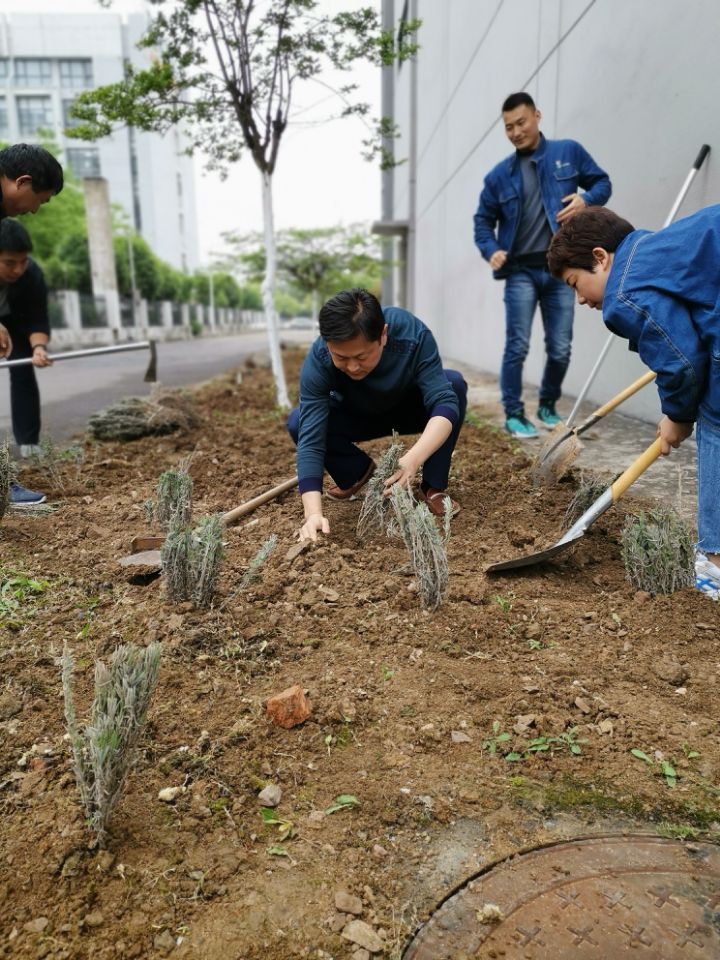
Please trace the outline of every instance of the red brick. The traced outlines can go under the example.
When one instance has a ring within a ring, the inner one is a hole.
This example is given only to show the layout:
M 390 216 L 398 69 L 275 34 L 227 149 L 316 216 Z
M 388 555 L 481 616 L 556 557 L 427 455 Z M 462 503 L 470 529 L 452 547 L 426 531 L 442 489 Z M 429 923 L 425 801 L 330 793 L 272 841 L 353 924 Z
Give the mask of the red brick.
M 302 689 L 299 685 L 293 685 L 280 693 L 270 698 L 267 703 L 267 713 L 274 725 L 289 729 L 304 722 L 310 715 L 311 711 Z

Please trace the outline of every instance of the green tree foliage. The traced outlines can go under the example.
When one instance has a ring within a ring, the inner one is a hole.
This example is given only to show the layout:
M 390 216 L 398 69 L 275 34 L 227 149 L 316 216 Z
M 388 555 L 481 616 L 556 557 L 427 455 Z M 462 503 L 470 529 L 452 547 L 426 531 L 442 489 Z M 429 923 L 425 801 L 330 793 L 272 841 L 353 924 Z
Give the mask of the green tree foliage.
M 278 280 L 281 291 L 303 301 L 311 298 L 313 315 L 319 300 L 328 298 L 339 290 L 360 286 L 378 292 L 384 271 L 392 265 L 382 259 L 379 239 L 363 223 L 354 225 L 312 229 L 288 229 L 277 233 Z M 242 235 L 234 231 L 223 236 L 230 253 L 226 260 L 252 281 L 261 281 L 265 267 L 265 249 L 261 234 Z

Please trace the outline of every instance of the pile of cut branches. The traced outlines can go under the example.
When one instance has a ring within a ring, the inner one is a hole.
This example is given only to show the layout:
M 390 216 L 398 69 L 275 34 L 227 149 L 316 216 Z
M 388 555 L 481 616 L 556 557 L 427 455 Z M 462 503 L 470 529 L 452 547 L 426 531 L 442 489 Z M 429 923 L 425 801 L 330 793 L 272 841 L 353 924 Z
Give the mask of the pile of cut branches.
M 150 435 L 163 435 L 179 430 L 186 431 L 197 425 L 198 419 L 193 409 L 192 402 L 186 393 L 159 387 L 153 391 L 148 398 L 128 397 L 92 415 L 88 421 L 88 431 L 93 438 L 100 440 L 114 440 L 127 441 Z

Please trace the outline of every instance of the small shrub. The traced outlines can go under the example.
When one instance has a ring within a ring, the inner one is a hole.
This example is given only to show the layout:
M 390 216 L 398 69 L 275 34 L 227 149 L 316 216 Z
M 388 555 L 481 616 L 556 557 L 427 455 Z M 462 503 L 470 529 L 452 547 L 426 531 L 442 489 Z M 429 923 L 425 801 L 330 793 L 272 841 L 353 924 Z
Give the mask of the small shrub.
M 239 589 L 242 590 L 247 588 L 250 584 L 259 579 L 259 571 L 276 548 L 278 541 L 277 535 L 273 534 L 262 544 L 255 556 L 251 561 L 245 573 L 241 579 Z
M 653 594 L 669 594 L 695 584 L 694 560 L 694 537 L 689 527 L 674 509 L 659 505 L 636 516 L 628 516 L 622 534 L 622 554 L 627 576 L 636 589 Z
M 360 512 L 357 525 L 357 535 L 362 540 L 373 531 L 384 531 L 387 527 L 390 508 L 389 498 L 385 496 L 385 481 L 398 470 L 398 463 L 405 446 L 398 439 L 398 435 L 394 432 L 391 444 L 379 459 L 375 473 L 366 486 L 366 492 Z
M 178 523 L 171 525 L 161 551 L 161 561 L 168 597 L 174 602 L 192 601 L 196 607 L 208 607 L 214 598 L 223 554 L 222 536 L 224 528 L 221 515 L 202 518 L 196 531 Z
M 58 447 L 50 436 L 41 440 L 39 446 L 39 453 L 33 454 L 30 460 L 36 466 L 46 475 L 53 489 L 62 494 L 66 493 L 66 476 L 69 466 L 73 468 L 71 479 L 75 482 L 79 480 L 85 460 L 84 449 L 80 446 L 73 446 L 65 448 Z
M 592 474 L 588 475 L 584 473 L 581 476 L 579 485 L 565 512 L 562 522 L 563 529 L 569 529 L 593 504 L 605 491 L 612 481 L 605 477 Z
M 135 759 L 137 745 L 144 726 L 151 697 L 157 681 L 162 649 L 160 643 L 152 643 L 144 649 L 130 644 L 121 646 L 112 654 L 109 669 L 101 660 L 95 663 L 95 694 L 89 723 L 82 732 L 77 724 L 72 687 L 74 664 L 67 646 L 62 657 L 62 679 L 67 727 L 72 745 L 74 770 L 82 803 L 90 826 L 95 832 L 100 846 L 106 845 L 109 823 L 123 789 L 128 772 Z
M 133 397 L 126 398 L 92 415 L 88 421 L 88 431 L 92 437 L 98 440 L 114 440 L 127 441 L 150 435 L 164 435 L 177 430 L 186 431 L 197 425 L 198 421 L 189 398 L 181 392 L 159 388 L 153 391 L 148 399 Z
M 162 473 L 158 480 L 154 510 L 155 517 L 166 531 L 173 525 L 187 526 L 191 520 L 193 496 L 193 483 L 189 473 L 190 457 L 179 463 L 177 470 L 169 470 Z
M 10 484 L 12 477 L 12 468 L 9 451 L 9 444 L 6 437 L 0 444 L 0 521 L 4 515 L 10 502 Z
M 394 517 L 388 528 L 388 534 L 398 533 L 404 542 L 409 554 L 423 606 L 431 610 L 437 609 L 443 601 L 447 590 L 449 575 L 446 546 L 449 538 L 452 509 L 449 498 L 447 498 L 443 533 L 439 530 L 434 517 L 424 503 L 417 503 L 412 493 L 400 484 L 394 484 L 390 498 Z

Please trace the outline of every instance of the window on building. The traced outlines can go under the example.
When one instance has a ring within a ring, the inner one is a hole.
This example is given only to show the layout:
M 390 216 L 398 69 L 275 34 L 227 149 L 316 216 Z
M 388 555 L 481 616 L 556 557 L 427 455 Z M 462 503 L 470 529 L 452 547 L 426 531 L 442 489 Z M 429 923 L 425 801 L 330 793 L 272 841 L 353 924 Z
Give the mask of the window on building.
M 88 59 L 59 60 L 60 81 L 61 87 L 72 88 L 84 88 L 93 86 L 93 72 L 92 61 Z
M 47 96 L 18 96 L 16 100 L 19 130 L 21 135 L 35 137 L 40 129 L 53 129 L 54 123 L 51 98 Z
M 71 148 L 67 150 L 67 158 L 72 171 L 77 178 L 96 177 L 101 176 L 101 170 L 99 152 L 98 148 Z
M 63 123 L 64 129 L 71 129 L 79 125 L 82 122 L 71 116 L 70 113 L 71 108 L 74 102 L 74 99 L 62 99 Z
M 7 137 L 9 133 L 9 129 L 7 107 L 7 101 L 5 97 L 0 97 L 0 139 L 3 139 Z
M 0 58 L 0 82 L 6 81 L 8 77 L 9 73 L 9 62 L 7 58 Z
M 48 59 L 28 59 L 15 59 L 14 64 L 14 70 L 15 82 L 17 86 L 36 87 L 45 87 L 51 85 L 52 73 L 51 61 Z

